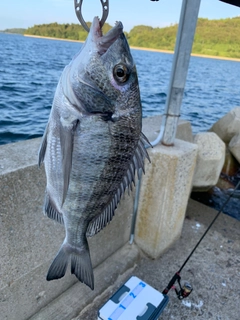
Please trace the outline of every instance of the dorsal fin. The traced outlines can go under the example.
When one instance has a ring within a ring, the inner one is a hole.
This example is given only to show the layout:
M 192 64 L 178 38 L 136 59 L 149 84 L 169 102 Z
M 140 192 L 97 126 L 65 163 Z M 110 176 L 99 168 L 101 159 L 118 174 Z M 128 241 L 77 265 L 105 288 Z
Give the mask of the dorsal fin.
M 111 202 L 107 205 L 105 209 L 101 214 L 96 217 L 89 223 L 87 231 L 87 236 L 90 237 L 94 235 L 103 229 L 106 225 L 110 223 L 114 215 L 115 210 L 126 188 L 133 190 L 132 189 L 132 183 L 136 184 L 135 183 L 135 172 L 137 171 L 138 175 L 141 168 L 144 172 L 144 159 L 146 158 L 150 161 L 149 156 L 145 148 L 145 144 L 151 145 L 146 137 L 141 133 L 139 141 L 131 162 L 130 163 L 128 169 L 127 169 L 122 181 L 116 191 L 112 198 Z

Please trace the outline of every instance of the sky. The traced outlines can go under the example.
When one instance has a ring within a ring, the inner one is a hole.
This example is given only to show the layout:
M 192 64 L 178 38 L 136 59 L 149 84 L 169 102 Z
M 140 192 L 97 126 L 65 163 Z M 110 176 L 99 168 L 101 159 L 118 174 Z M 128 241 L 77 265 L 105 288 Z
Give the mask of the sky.
M 78 23 L 74 7 L 74 0 L 8 0 L 0 0 L 0 30 L 4 30 L 8 28 L 27 28 L 37 24 L 56 22 L 61 23 Z M 161 0 L 157 1 L 143 0 L 109 0 L 109 5 L 110 11 L 107 21 L 110 25 L 114 25 L 115 21 L 122 21 L 125 31 L 129 32 L 133 27 L 140 24 L 155 27 L 161 27 L 168 26 L 172 24 L 178 23 L 180 15 L 182 0 Z M 240 16 L 240 8 L 235 6 L 224 3 L 218 0 L 202 0 L 200 8 L 199 17 L 214 19 L 228 18 Z M 82 7 L 83 16 L 86 21 L 92 21 L 94 16 L 101 16 L 102 12 L 101 7 L 100 0 L 84 0 Z

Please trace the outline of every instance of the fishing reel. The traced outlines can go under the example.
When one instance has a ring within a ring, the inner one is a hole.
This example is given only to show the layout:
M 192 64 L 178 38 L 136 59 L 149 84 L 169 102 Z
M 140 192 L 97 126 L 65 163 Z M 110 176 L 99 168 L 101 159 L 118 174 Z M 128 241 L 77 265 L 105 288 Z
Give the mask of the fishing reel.
M 191 293 L 193 289 L 189 282 L 185 282 L 183 286 L 182 287 L 181 283 L 180 279 L 176 280 L 178 281 L 179 287 L 181 289 L 174 288 L 178 298 L 180 300 L 187 298 Z
M 187 282 L 186 281 L 182 287 L 181 282 L 181 277 L 179 272 L 177 272 L 170 281 L 168 285 L 164 290 L 164 291 L 161 293 L 166 294 L 168 293 L 170 289 L 174 289 L 176 293 L 179 300 L 181 300 L 186 298 L 189 296 L 193 289 L 191 285 Z M 175 284 L 176 280 L 179 286 L 179 289 L 176 288 Z

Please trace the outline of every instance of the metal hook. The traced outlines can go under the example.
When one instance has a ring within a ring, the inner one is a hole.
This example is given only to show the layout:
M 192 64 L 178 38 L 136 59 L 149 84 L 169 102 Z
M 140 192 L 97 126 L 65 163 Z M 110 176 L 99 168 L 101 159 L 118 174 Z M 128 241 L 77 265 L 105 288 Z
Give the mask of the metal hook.
M 82 15 L 82 6 L 83 0 L 74 0 L 75 7 L 75 11 L 79 21 L 83 27 L 88 33 L 90 30 L 84 19 Z M 108 16 L 109 12 L 109 0 L 100 0 L 102 5 L 102 11 L 103 9 L 102 17 L 100 21 L 100 24 L 102 28 Z

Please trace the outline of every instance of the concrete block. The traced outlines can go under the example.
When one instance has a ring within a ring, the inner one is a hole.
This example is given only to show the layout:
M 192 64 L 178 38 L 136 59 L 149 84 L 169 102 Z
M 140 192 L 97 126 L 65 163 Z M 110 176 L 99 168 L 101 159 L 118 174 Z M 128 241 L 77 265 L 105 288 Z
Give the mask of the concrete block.
M 138 217 L 137 218 L 135 240 L 141 249 L 148 255 L 153 258 L 157 258 L 180 236 L 184 219 L 189 196 L 191 189 L 192 182 L 197 156 L 197 145 L 176 139 L 174 146 L 168 147 L 160 144 L 152 149 L 148 149 L 151 160 L 151 164 L 147 164 L 146 169 L 146 173 L 143 177 L 140 196 Z
M 220 119 L 211 127 L 209 131 L 212 132 L 216 133 L 225 143 L 229 143 L 233 136 L 237 134 L 240 134 L 240 107 L 236 107 Z
M 230 141 L 229 145 L 228 146 L 230 151 L 234 157 L 235 157 L 239 164 L 240 162 L 240 133 L 234 136 L 233 137 Z
M 45 182 L 44 170 L 37 167 L 37 152 L 41 139 L 34 139 L 19 143 L 0 146 L 0 247 L 1 257 L 0 280 L 0 318 L 6 320 L 24 320 L 30 317 L 70 287 L 77 281 L 75 276 L 70 274 L 68 269 L 65 277 L 56 281 L 46 282 L 45 277 L 51 262 L 57 253 L 65 235 L 63 226 L 49 219 L 42 214 L 42 207 L 44 198 Z M 94 268 L 101 263 L 117 250 L 123 246 L 129 239 L 131 216 L 133 205 L 133 195 L 126 194 L 120 204 L 113 220 L 104 230 L 89 240 L 91 255 Z
M 156 116 L 152 117 L 148 117 L 143 119 L 143 126 L 142 130 L 144 134 L 148 137 L 149 141 L 154 141 L 157 137 L 160 131 L 160 127 L 162 122 L 162 116 Z M 176 136 L 176 138 L 182 140 L 190 142 L 193 142 L 193 136 L 192 132 L 191 123 L 188 121 L 183 119 L 179 119 L 178 124 Z
M 225 145 L 221 139 L 213 132 L 207 132 L 203 133 L 199 133 L 195 136 L 194 141 L 198 146 L 198 151 L 197 162 L 195 171 L 193 179 L 193 191 L 206 191 L 215 185 L 216 185 L 223 167 L 225 159 Z
M 228 146 L 226 146 L 225 159 L 225 160 L 221 173 L 228 176 L 235 176 L 238 172 L 239 168 L 239 164 L 237 160 L 235 158 L 230 151 Z

